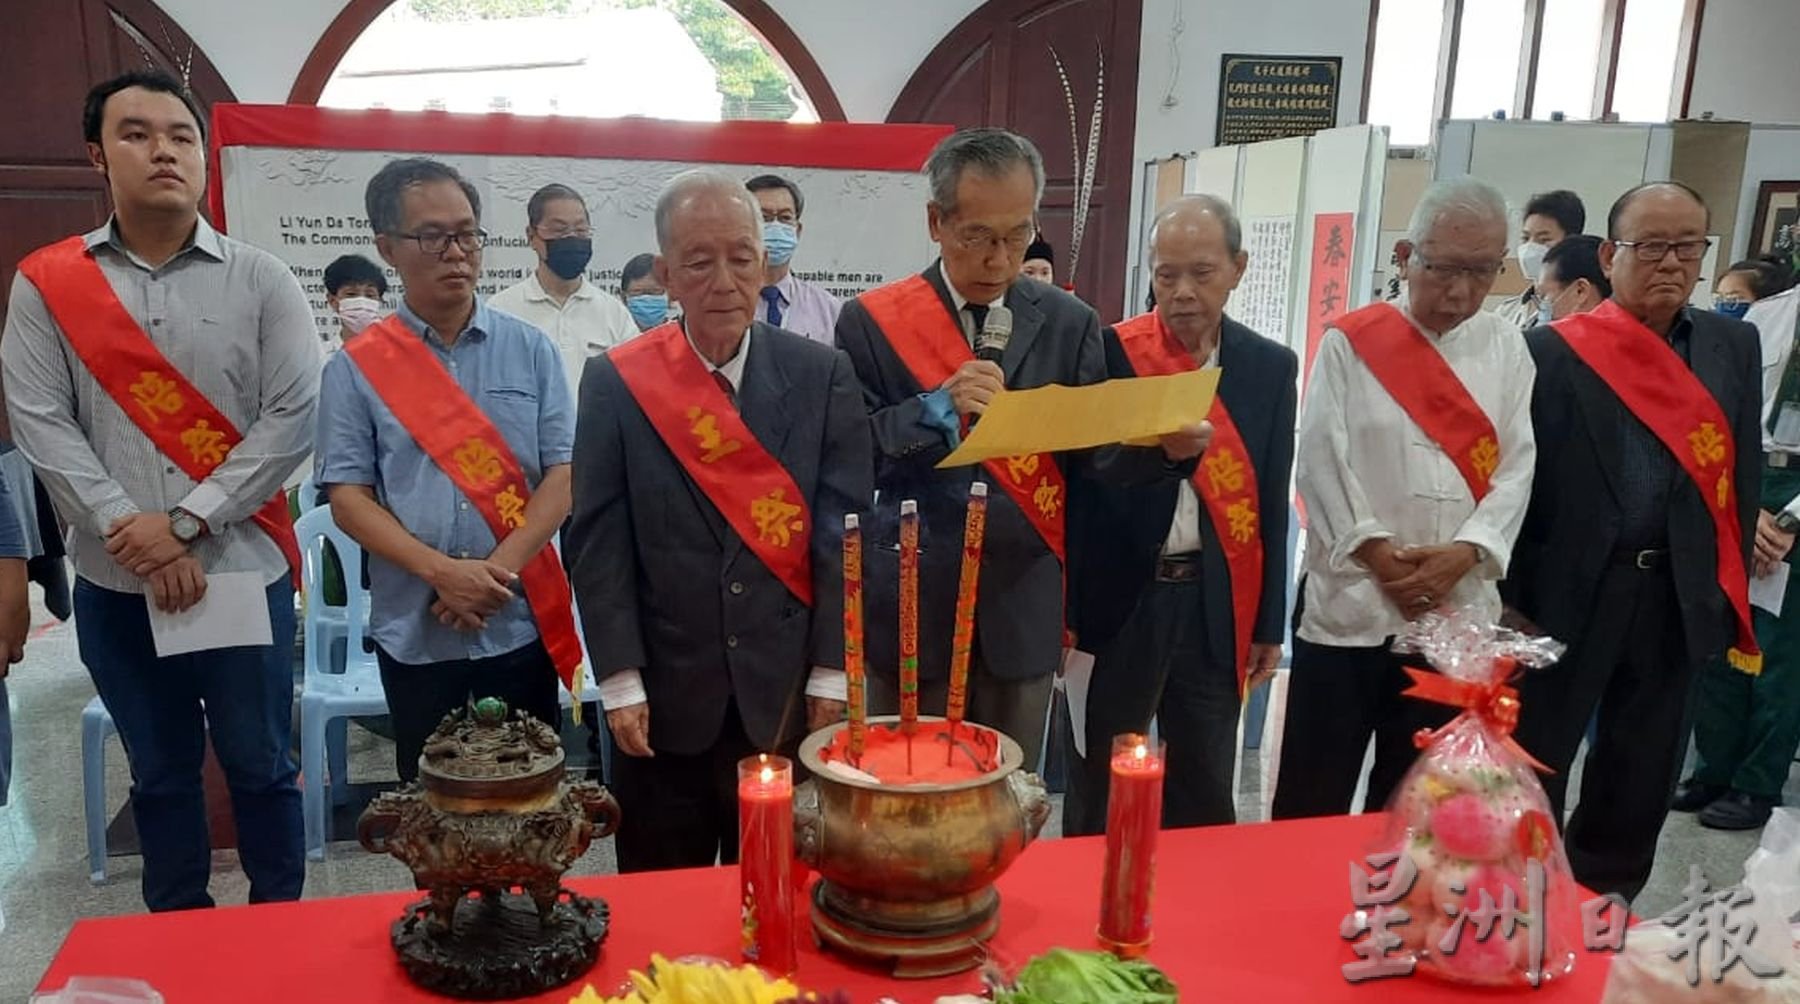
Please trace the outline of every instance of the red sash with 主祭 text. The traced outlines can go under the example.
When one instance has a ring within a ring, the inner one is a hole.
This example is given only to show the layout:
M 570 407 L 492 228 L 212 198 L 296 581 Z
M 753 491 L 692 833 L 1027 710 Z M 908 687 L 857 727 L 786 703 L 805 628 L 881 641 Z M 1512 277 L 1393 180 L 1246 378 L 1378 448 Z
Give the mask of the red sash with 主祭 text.
M 1736 454 L 1732 428 L 1718 402 L 1666 341 L 1610 299 L 1591 311 L 1563 319 L 1552 326 L 1574 352 L 1675 457 L 1708 504 L 1715 528 L 1717 581 L 1734 611 L 1738 638 L 1727 654 L 1731 666 L 1753 675 L 1761 671 L 1762 657 L 1752 627 L 1733 464 Z
M 1207 417 L 1214 430 L 1212 441 L 1191 479 L 1194 489 L 1205 504 L 1228 568 L 1234 624 L 1234 648 L 1240 695 L 1248 679 L 1248 653 L 1262 595 L 1264 563 L 1259 506 L 1258 479 L 1247 448 L 1221 397 L 1216 394 Z M 1141 377 L 1171 375 L 1198 369 L 1199 365 L 1163 324 L 1159 312 L 1153 311 L 1119 323 L 1114 329 L 1136 374 Z
M 696 353 L 678 322 L 668 322 L 609 351 L 608 357 L 666 447 L 745 544 L 797 599 L 810 607 L 814 599 L 811 564 L 812 517 L 804 494 L 779 460 L 756 439 L 733 402 Z
M 1477 504 L 1490 492 L 1491 477 L 1501 460 L 1497 433 L 1491 421 L 1444 358 L 1429 341 L 1398 309 L 1387 303 L 1375 303 L 1338 318 L 1333 325 L 1344 333 L 1354 351 L 1402 410 L 1443 450 L 1464 478 Z
M 344 343 L 344 348 L 377 395 L 416 442 L 483 517 L 498 542 L 526 523 L 525 512 L 531 493 L 523 468 L 500 431 L 461 387 L 438 358 L 398 316 L 391 315 Z M 520 582 L 542 640 L 558 674 L 576 700 L 578 722 L 582 679 L 582 649 L 574 624 L 572 591 L 554 546 L 547 543 L 518 571 Z
M 32 252 L 18 267 L 36 287 L 66 340 L 104 391 L 158 450 L 195 482 L 203 482 L 243 439 L 238 429 L 173 365 L 126 310 L 81 237 L 72 237 Z M 285 493 L 279 491 L 250 517 L 275 542 L 289 564 L 290 574 L 298 588 L 300 556 Z
M 963 365 L 976 359 L 958 321 L 947 309 L 936 289 L 920 274 L 862 293 L 858 298 L 917 383 L 927 392 L 937 389 Z M 1033 526 L 1059 561 L 1066 564 L 1064 511 L 1067 495 L 1065 478 L 1052 455 L 1041 453 L 986 460 L 983 465 Z

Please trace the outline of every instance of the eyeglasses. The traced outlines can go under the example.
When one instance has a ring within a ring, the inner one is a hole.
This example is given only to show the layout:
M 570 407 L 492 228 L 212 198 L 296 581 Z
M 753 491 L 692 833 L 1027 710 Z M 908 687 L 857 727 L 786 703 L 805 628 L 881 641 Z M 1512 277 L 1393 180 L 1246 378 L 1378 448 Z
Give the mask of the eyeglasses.
M 1664 240 L 1634 241 L 1616 240 L 1612 242 L 1617 248 L 1632 248 L 1638 261 L 1648 263 L 1660 262 L 1672 249 L 1675 253 L 1678 261 L 1700 261 L 1712 245 L 1711 239 L 1693 239 L 1673 242 Z
M 591 226 L 580 226 L 572 228 L 562 227 L 547 229 L 541 226 L 536 229 L 538 236 L 545 240 L 556 240 L 571 237 L 586 239 L 591 238 L 592 234 Z
M 1504 261 L 1497 261 L 1475 265 L 1461 265 L 1433 262 L 1428 261 L 1415 250 L 1412 256 L 1427 273 L 1437 280 L 1448 283 L 1463 279 L 1478 282 L 1490 282 L 1504 271 Z
M 1031 243 L 1037 232 L 1035 225 L 1029 225 L 1002 236 L 984 226 L 951 234 L 952 242 L 964 251 L 973 252 L 990 252 L 1003 247 L 1013 254 L 1022 254 Z
M 488 233 L 483 229 L 478 229 L 449 233 L 438 231 L 426 231 L 411 233 L 400 233 L 395 236 L 416 241 L 421 251 L 426 254 L 434 254 L 441 257 L 446 254 L 452 241 L 465 253 L 471 254 L 482 249 L 488 241 Z

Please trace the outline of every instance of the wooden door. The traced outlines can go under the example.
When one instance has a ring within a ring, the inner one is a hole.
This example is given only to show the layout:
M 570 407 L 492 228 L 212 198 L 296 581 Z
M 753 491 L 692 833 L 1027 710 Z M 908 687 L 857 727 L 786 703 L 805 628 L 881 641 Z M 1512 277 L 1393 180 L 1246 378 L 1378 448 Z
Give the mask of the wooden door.
M 6 93 L 8 128 L 0 131 L 0 307 L 10 292 L 15 265 L 26 253 L 57 238 L 89 230 L 104 221 L 109 210 L 103 178 L 89 166 L 81 125 L 82 102 L 91 85 L 123 72 L 153 65 L 187 80 L 204 106 L 233 99 L 221 76 L 188 36 L 150 0 L 7 0 L 6 32 L 0 34 L 0 93 Z
M 1091 145 L 1096 156 L 1079 266 L 1073 278 L 1077 295 L 1095 307 L 1107 324 L 1123 316 L 1129 233 L 1141 16 L 1142 0 L 990 0 L 953 29 L 919 66 L 891 109 L 887 121 L 1003 126 L 1031 138 L 1045 157 L 1047 183 L 1040 214 L 1043 233 L 1056 250 L 1058 283 L 1069 282 L 1070 241 L 1082 172 L 1074 151 L 1078 139 L 1084 159 Z M 1101 125 L 1097 144 L 1090 144 L 1090 126 L 1101 62 L 1105 70 Z M 1074 127 L 1053 52 L 1061 59 L 1078 111 Z

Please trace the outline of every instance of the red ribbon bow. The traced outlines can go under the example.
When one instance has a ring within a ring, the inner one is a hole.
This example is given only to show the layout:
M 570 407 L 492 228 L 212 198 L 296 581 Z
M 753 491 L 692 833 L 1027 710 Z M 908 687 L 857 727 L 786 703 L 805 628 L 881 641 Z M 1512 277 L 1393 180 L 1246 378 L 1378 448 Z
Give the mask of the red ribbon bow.
M 1479 683 L 1456 679 L 1433 671 L 1402 667 L 1413 683 L 1402 695 L 1458 708 L 1481 719 L 1496 735 L 1503 746 L 1541 773 L 1555 773 L 1520 746 L 1511 736 L 1517 725 L 1521 705 L 1517 690 L 1506 683 L 1517 664 L 1512 658 L 1498 659 L 1499 669 L 1488 683 Z M 1452 723 L 1438 730 L 1420 729 L 1414 736 L 1415 747 L 1423 749 L 1449 731 Z

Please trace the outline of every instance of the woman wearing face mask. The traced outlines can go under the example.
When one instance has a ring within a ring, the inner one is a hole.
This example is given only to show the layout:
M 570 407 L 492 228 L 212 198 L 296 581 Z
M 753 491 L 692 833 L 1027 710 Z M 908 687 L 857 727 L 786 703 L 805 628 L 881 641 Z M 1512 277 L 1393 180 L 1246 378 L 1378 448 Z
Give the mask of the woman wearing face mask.
M 1520 268 L 1530 286 L 1517 297 L 1509 299 L 1496 309 L 1497 314 L 1525 331 L 1538 325 L 1542 299 L 1540 284 L 1545 258 L 1551 248 L 1568 237 L 1581 234 L 1586 220 L 1585 206 L 1573 191 L 1557 190 L 1535 195 L 1526 203 L 1520 234 L 1521 242 L 1515 252 Z
M 1769 255 L 1732 264 L 1715 286 L 1714 309 L 1729 316 L 1740 319 L 1744 318 L 1752 304 L 1786 291 L 1795 284 L 1795 276 L 1790 266 L 1780 255 Z
M 323 278 L 328 305 L 338 320 L 338 330 L 330 334 L 321 334 L 327 353 L 338 351 L 344 341 L 376 322 L 386 313 L 383 302 L 389 287 L 382 269 L 367 258 L 359 255 L 344 255 L 331 262 L 324 271 Z
M 1538 296 L 1538 324 L 1542 325 L 1593 309 L 1612 295 L 1612 287 L 1600 264 L 1598 254 L 1603 239 L 1595 236 L 1578 234 L 1557 243 L 1546 252 L 1539 278 L 1535 286 Z
M 633 257 L 621 269 L 619 295 L 641 333 L 670 320 L 670 302 L 666 292 L 653 275 L 654 254 L 646 252 Z

